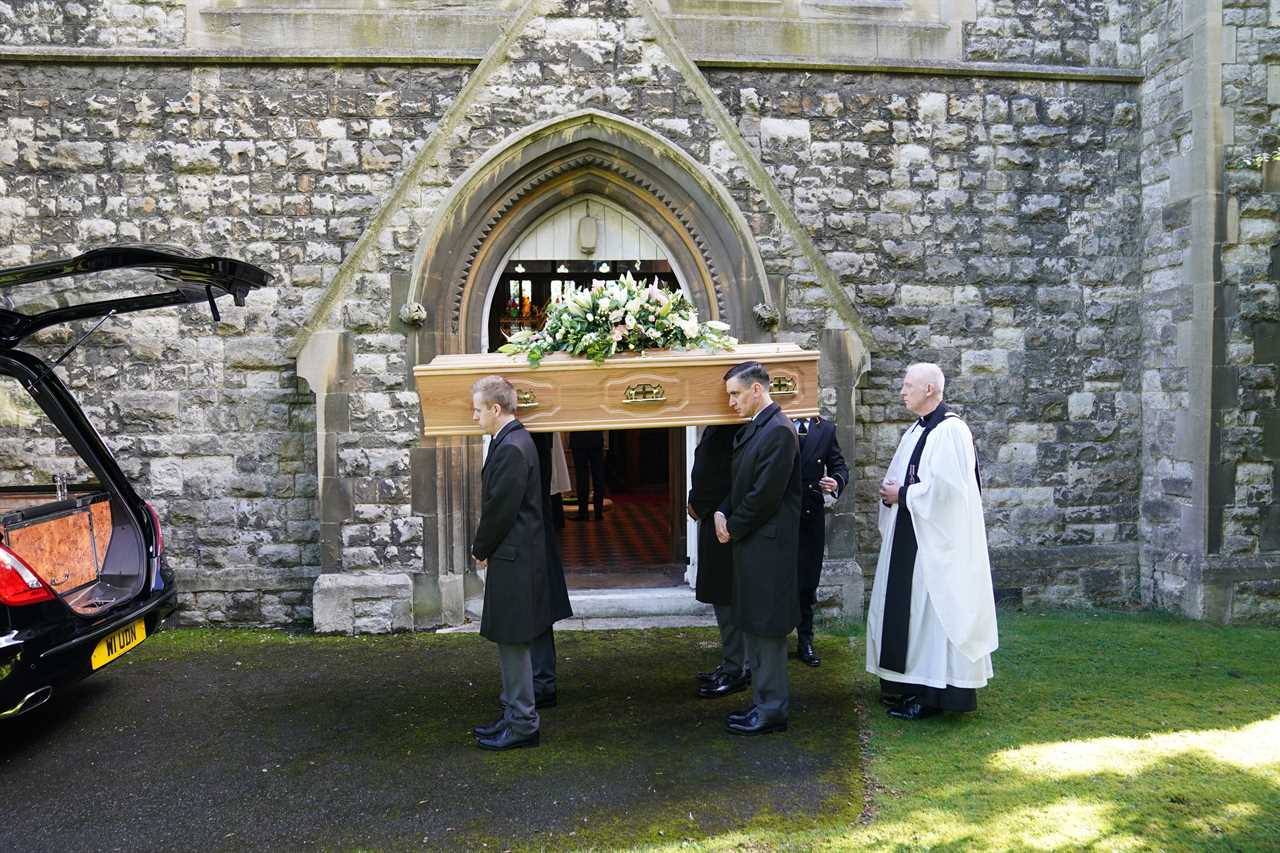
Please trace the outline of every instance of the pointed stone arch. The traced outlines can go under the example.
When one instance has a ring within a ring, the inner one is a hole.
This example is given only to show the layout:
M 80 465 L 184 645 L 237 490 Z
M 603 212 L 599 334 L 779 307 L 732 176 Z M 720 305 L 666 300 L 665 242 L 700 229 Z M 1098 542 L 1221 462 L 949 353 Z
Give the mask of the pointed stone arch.
M 751 239 L 748 224 L 725 189 L 703 166 L 669 141 L 626 119 L 589 109 L 535 125 L 512 137 L 470 168 L 454 187 L 426 229 L 415 259 L 409 298 L 426 306 L 428 322 L 417 335 L 416 360 L 420 362 L 439 354 L 479 350 L 487 291 L 506 252 L 534 222 L 571 197 L 587 193 L 603 196 L 623 207 L 663 241 L 689 279 L 686 283 L 701 316 L 727 321 L 741 340 L 768 340 L 771 335 L 754 321 L 752 308 L 759 303 L 773 304 L 774 300 L 760 254 Z

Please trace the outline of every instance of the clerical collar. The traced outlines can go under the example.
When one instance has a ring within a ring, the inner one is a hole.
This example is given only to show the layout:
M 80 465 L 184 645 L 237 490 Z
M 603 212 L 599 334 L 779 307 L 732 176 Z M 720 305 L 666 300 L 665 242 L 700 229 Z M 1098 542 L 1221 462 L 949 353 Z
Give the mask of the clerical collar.
M 940 403 L 933 411 L 926 415 L 917 419 L 917 425 L 923 428 L 928 429 L 934 427 L 945 417 L 947 410 L 945 403 Z

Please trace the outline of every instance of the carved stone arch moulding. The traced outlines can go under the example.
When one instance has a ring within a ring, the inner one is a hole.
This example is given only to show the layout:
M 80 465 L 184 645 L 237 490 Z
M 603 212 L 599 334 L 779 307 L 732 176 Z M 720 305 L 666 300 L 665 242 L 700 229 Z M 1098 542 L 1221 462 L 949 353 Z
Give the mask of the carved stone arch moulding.
M 625 119 L 589 111 L 536 127 L 501 145 L 462 177 L 429 228 L 415 264 L 414 298 L 431 308 L 418 350 L 419 361 L 440 353 L 479 351 L 488 289 L 508 250 L 549 210 L 578 194 L 593 193 L 614 201 L 644 223 L 667 246 L 702 317 L 724 319 L 742 341 L 769 339 L 753 321 L 752 306 L 772 302 L 762 263 L 743 218 L 728 194 L 707 171 L 669 141 Z

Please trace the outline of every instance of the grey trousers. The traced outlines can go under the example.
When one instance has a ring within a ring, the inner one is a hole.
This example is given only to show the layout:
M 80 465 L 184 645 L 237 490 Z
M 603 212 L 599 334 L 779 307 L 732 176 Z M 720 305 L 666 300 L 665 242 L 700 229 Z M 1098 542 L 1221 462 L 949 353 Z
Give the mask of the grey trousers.
M 534 639 L 530 644 L 530 650 L 535 698 L 556 694 L 556 655 L 553 628 L 549 626 L 546 631 Z
M 501 701 L 504 709 L 503 716 L 513 733 L 520 736 L 530 735 L 539 729 L 539 717 L 535 708 L 530 650 L 530 644 L 499 644 L 498 649 L 502 683 Z
M 728 673 L 736 673 L 742 670 L 746 662 L 746 653 L 742 631 L 732 621 L 732 607 L 728 605 L 713 605 L 722 645 L 722 668 Z
M 748 661 L 752 671 L 753 704 L 759 711 L 764 722 L 774 722 L 787 719 L 789 711 L 789 681 L 787 651 L 787 637 L 768 637 L 744 633 Z

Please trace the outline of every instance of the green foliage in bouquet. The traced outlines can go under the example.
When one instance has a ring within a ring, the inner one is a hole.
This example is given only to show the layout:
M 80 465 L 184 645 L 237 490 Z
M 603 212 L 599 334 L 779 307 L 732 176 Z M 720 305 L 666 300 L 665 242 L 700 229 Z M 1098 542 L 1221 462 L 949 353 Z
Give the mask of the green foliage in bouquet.
M 581 290 L 549 308 L 544 326 L 540 331 L 523 330 L 513 333 L 498 351 L 509 354 L 526 353 L 530 364 L 536 367 L 547 353 L 561 351 L 589 358 L 598 364 L 619 351 L 702 348 L 716 350 L 732 349 L 737 343 L 736 338 L 728 335 L 729 325 L 716 321 L 699 323 L 695 308 L 683 293 L 664 291 L 655 283 L 648 285 L 637 282 L 628 271 L 616 281 L 598 282 L 589 290 Z

